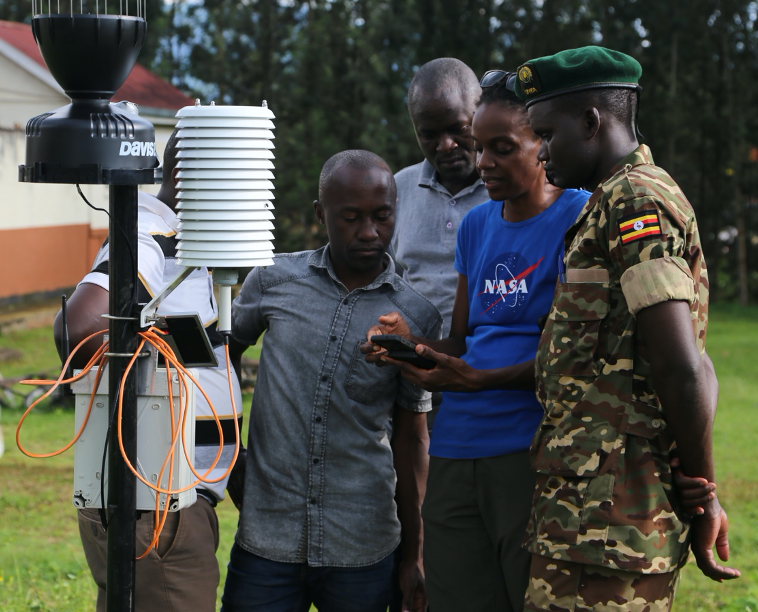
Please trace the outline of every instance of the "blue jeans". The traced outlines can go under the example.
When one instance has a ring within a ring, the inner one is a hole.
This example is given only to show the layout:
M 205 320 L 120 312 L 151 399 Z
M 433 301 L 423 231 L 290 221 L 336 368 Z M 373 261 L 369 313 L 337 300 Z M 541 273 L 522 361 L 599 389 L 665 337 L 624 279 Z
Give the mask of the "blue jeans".
M 287 563 L 271 561 L 246 551 L 235 543 L 232 548 L 222 600 L 222 612 L 307 612 L 313 603 L 320 612 L 386 612 L 390 599 L 390 588 L 393 554 L 372 565 L 360 567 L 312 567 L 304 563 Z

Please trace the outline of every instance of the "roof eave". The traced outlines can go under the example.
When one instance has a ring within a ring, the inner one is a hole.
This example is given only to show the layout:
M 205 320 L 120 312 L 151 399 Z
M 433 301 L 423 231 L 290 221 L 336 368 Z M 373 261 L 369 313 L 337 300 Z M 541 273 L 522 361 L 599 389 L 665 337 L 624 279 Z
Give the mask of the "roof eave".
M 0 37 L 0 53 L 37 78 L 52 89 L 65 97 L 67 97 L 64 91 L 46 68 L 12 45 Z
M 157 125 L 165 125 L 174 126 L 177 122 L 176 114 L 177 110 L 162 108 L 144 106 L 140 105 L 139 108 L 140 115 L 148 119 L 153 123 Z

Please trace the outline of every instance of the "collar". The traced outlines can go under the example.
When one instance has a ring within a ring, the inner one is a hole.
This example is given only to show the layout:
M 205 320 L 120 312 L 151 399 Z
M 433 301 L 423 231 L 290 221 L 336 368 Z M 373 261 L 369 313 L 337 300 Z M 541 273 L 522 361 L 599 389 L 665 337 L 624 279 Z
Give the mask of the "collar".
M 571 227 L 567 231 L 564 238 L 566 245 L 570 244 L 577 231 L 578 227 L 582 225 L 587 215 L 595 206 L 606 191 L 610 183 L 617 178 L 619 174 L 627 172 L 637 166 L 654 164 L 652 155 L 649 146 L 642 144 L 622 159 L 613 167 L 602 181 L 597 186 L 587 201 Z
M 160 217 L 172 231 L 178 231 L 178 225 L 179 221 L 176 213 L 154 195 L 140 191 L 138 193 L 138 206 L 143 209 Z
M 618 174 L 622 172 L 628 172 L 631 168 L 642 165 L 653 165 L 654 163 L 650 148 L 646 144 L 642 144 L 618 162 L 609 172 L 601 183 L 602 186 L 611 181 Z
M 453 197 L 464 196 L 474 192 L 483 182 L 481 178 L 477 178 L 473 184 L 463 189 L 456 194 L 450 194 L 448 190 L 437 180 L 437 172 L 428 160 L 424 158 L 420 172 L 418 185 L 424 188 L 433 189 Z
M 366 291 L 375 289 L 384 284 L 390 284 L 395 291 L 402 291 L 401 279 L 394 271 L 395 265 L 390 255 L 386 252 L 384 256 L 385 268 L 369 285 L 358 289 Z M 337 283 L 344 286 L 342 282 L 338 279 L 334 271 L 331 259 L 329 246 L 328 244 L 312 252 L 308 259 L 308 265 L 317 268 L 326 270 L 330 277 Z

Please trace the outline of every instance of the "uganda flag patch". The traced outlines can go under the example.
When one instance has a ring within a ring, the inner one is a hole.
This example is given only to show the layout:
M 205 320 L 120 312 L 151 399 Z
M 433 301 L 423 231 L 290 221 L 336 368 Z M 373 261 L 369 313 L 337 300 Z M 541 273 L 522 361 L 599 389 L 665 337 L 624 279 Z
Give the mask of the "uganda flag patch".
M 657 209 L 639 211 L 621 218 L 619 221 L 619 234 L 623 245 L 637 240 L 662 234 L 660 222 Z

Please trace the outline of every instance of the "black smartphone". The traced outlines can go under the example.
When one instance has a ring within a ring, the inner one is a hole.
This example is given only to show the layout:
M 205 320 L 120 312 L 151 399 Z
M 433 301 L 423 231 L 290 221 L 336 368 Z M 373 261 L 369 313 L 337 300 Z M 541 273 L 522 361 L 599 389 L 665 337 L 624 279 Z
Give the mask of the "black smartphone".
M 431 369 L 435 367 L 436 363 L 419 355 L 415 351 L 416 343 L 398 335 L 389 334 L 385 335 L 372 335 L 370 341 L 388 350 L 388 356 L 394 359 L 408 362 L 417 367 L 423 369 Z

